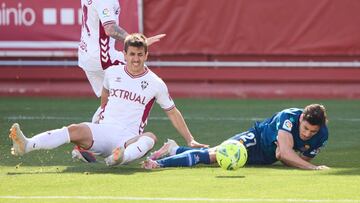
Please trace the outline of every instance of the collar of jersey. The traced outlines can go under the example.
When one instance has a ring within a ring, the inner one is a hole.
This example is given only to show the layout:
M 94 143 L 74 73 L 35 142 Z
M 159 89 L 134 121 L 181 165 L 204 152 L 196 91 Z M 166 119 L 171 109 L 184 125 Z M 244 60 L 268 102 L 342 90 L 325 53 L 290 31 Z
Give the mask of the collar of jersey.
M 131 74 L 128 70 L 127 66 L 124 66 L 124 69 L 127 74 L 132 78 L 137 78 L 141 77 L 145 75 L 150 71 L 148 69 L 145 65 L 145 71 L 143 73 L 136 75 Z

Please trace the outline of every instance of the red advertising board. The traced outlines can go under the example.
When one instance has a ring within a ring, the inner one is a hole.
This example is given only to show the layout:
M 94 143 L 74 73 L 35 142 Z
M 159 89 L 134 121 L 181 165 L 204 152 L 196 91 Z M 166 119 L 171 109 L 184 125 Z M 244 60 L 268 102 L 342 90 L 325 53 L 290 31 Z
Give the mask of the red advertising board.
M 214 0 L 144 0 L 144 33 L 149 36 L 159 33 L 166 33 L 167 37 L 158 45 L 152 47 L 153 54 L 164 55 L 261 55 L 295 55 L 299 56 L 324 55 L 360 55 L 360 0 L 319 0 L 315 1 L 295 0 L 288 1 L 280 0 L 228 0 L 224 1 Z
M 360 55 L 360 14 L 360 0 L 333 1 L 325 0 L 312 1 L 296 0 L 289 1 L 275 0 L 268 1 L 258 0 L 228 0 L 224 1 L 212 0 L 143 0 L 144 32 L 146 36 L 151 36 L 161 33 L 167 33 L 166 37 L 159 43 L 152 45 L 151 49 L 152 55 L 171 55 L 232 56 L 261 55 L 265 56 L 280 55 L 307 56 L 349 56 Z M 12 50 L 71 50 L 75 53 L 80 34 L 81 20 L 80 0 L 68 0 L 56 1 L 46 0 L 0 0 L 0 57 Z M 138 32 L 138 0 L 120 0 L 121 7 L 120 24 L 129 32 Z
M 41 0 L 28 0 L 24 1 L 18 0 L 0 0 L 0 51 L 23 50 L 76 50 L 80 36 L 82 17 L 82 12 L 80 8 L 80 1 L 68 0 L 57 1 Z M 132 0 L 122 0 L 121 3 L 120 25 L 130 32 L 134 32 L 138 31 L 137 2 Z

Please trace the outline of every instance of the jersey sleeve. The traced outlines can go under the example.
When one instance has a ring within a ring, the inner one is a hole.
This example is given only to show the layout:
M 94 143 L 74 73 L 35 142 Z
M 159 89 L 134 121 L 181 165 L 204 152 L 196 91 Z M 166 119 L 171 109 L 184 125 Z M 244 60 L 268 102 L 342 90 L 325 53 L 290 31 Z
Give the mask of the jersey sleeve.
M 293 126 L 295 125 L 295 121 L 294 120 L 291 116 L 291 115 L 286 113 L 282 113 L 279 118 L 277 125 L 278 126 L 278 130 L 283 130 L 287 132 L 292 133 Z
M 118 11 L 115 11 L 114 8 L 114 1 L 112 0 L 96 0 L 98 1 L 94 1 L 95 7 L 99 16 L 98 16 L 102 24 L 105 25 L 112 22 L 116 22 L 117 15 L 114 13 Z M 120 10 L 120 7 L 119 8 Z
M 156 101 L 160 106 L 160 107 L 166 111 L 168 111 L 174 108 L 175 106 L 175 104 L 170 95 L 168 91 L 168 89 L 165 83 L 160 79 L 159 78 L 158 92 L 156 96 Z

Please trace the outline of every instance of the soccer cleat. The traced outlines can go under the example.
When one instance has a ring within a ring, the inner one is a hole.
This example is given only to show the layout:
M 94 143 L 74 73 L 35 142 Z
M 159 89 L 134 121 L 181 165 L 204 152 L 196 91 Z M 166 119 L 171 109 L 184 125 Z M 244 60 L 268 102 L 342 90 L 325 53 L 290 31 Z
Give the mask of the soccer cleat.
M 10 131 L 9 138 L 11 138 L 13 142 L 13 146 L 11 149 L 11 154 L 15 156 L 21 156 L 25 154 L 25 149 L 27 142 L 28 142 L 26 138 L 23 134 L 18 123 L 14 123 L 11 128 Z
M 147 169 L 151 169 L 160 168 L 160 165 L 154 160 L 150 159 L 146 159 L 146 160 L 142 162 L 142 168 Z
M 71 153 L 72 155 L 72 159 L 77 159 L 82 161 L 86 163 L 94 163 L 96 162 L 96 158 L 94 154 L 91 152 L 87 150 L 83 149 L 78 146 L 75 146 Z
M 170 153 L 172 152 L 174 148 L 178 148 L 179 147 L 177 143 L 173 140 L 172 139 L 168 139 L 166 143 L 158 150 L 152 153 L 151 154 L 148 158 L 149 159 L 155 160 L 166 157 L 172 155 L 174 155 Z
M 125 149 L 122 147 L 118 147 L 113 150 L 112 154 L 104 159 L 106 165 L 109 166 L 115 166 L 121 164 L 123 160 L 124 152 Z

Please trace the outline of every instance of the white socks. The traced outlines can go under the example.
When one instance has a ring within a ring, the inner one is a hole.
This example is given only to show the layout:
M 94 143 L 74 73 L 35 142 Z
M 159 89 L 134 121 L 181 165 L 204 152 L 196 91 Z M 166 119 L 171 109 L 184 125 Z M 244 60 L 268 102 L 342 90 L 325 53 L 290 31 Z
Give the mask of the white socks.
M 131 144 L 124 150 L 124 154 L 123 161 L 121 164 L 125 164 L 142 157 L 150 150 L 154 147 L 155 141 L 151 138 L 147 136 L 141 136 L 137 141 Z
M 69 132 L 67 127 L 63 127 L 63 128 L 44 132 L 37 135 L 31 138 L 27 138 L 27 143 L 25 149 L 26 153 L 34 150 L 45 149 L 53 149 L 67 143 L 70 143 L 70 139 Z

